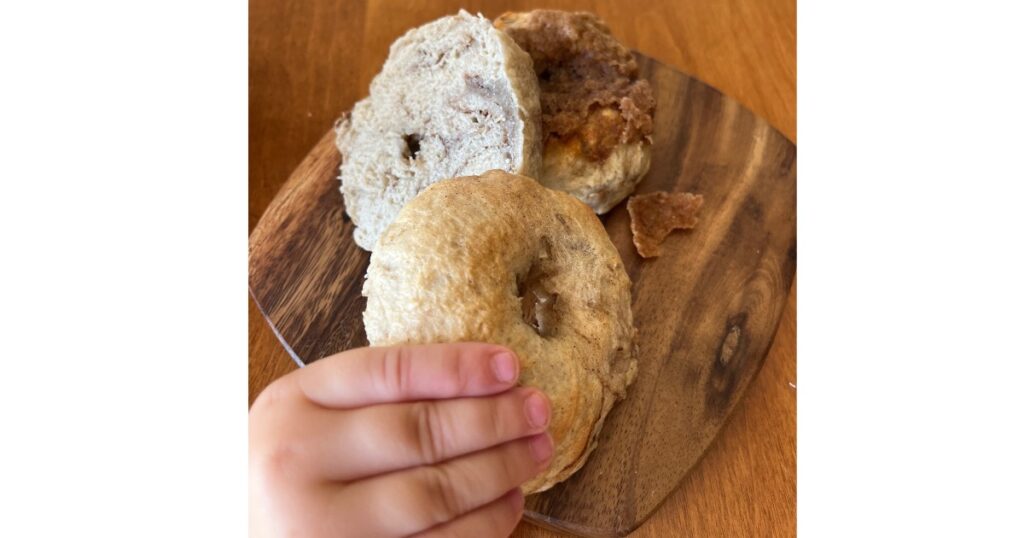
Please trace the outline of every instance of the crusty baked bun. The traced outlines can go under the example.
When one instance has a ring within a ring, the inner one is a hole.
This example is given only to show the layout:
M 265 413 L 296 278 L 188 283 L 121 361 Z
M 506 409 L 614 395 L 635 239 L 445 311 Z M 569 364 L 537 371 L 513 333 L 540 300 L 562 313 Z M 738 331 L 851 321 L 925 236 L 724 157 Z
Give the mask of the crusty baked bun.
M 439 180 L 496 169 L 536 176 L 541 166 L 538 86 L 530 58 L 507 35 L 495 29 L 487 19 L 461 11 L 458 15 L 445 17 L 411 30 L 392 44 L 387 61 L 370 86 L 370 94 L 337 123 L 337 146 L 342 155 L 341 188 L 347 212 L 356 226 L 353 239 L 362 249 L 373 250 L 375 242 L 403 205 L 423 189 Z
M 495 26 L 506 32 L 531 56 L 540 84 L 544 146 L 543 167 L 539 179 L 545 186 L 569 192 L 589 205 L 599 214 L 605 213 L 631 193 L 650 166 L 654 100 L 649 83 L 639 77 L 638 67 L 632 53 L 614 39 L 606 25 L 592 13 L 547 10 L 536 10 L 523 13 L 507 13 L 496 19 Z
M 372 255 L 362 293 L 368 298 L 363 322 L 371 345 L 468 341 L 482 341 L 506 345 L 521 358 L 521 384 L 539 387 L 552 401 L 550 429 L 556 447 L 550 469 L 523 486 L 526 493 L 545 490 L 579 470 L 595 446 L 598 433 L 613 403 L 623 398 L 637 371 L 629 280 L 620 257 L 593 211 L 567 194 L 548 189 L 529 178 L 493 170 L 479 177 L 458 178 L 432 185 L 405 206 L 380 239 Z

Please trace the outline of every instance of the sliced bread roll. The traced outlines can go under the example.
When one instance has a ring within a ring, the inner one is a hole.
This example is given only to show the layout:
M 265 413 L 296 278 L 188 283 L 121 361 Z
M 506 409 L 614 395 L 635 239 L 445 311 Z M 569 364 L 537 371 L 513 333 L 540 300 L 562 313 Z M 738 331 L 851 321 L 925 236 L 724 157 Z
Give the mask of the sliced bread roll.
M 549 10 L 536 10 L 522 13 L 506 13 L 496 19 L 495 25 L 504 31 L 532 57 L 539 80 L 544 144 L 542 170 L 537 179 L 547 187 L 568 192 L 590 206 L 599 214 L 607 212 L 631 193 L 650 167 L 655 102 L 650 84 L 640 76 L 637 63 L 631 51 L 616 40 L 605 23 L 592 13 Z
M 460 11 L 458 15 L 445 17 L 411 30 L 392 44 L 387 61 L 370 86 L 370 94 L 338 121 L 336 144 L 342 156 L 341 187 L 347 212 L 356 226 L 354 240 L 361 248 L 372 251 L 378 238 L 406 203 L 429 185 L 448 178 L 481 174 L 492 169 L 536 177 L 541 167 L 540 109 L 538 84 L 530 57 L 504 33 L 494 28 L 489 20 Z

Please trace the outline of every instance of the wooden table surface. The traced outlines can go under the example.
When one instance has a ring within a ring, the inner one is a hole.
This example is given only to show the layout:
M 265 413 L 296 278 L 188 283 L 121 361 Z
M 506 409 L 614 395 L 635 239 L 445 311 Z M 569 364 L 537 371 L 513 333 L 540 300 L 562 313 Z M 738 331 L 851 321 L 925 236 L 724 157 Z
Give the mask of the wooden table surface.
M 796 0 L 730 0 L 707 2 L 698 0 L 637 2 L 633 0 L 544 2 L 500 1 L 491 2 L 311 0 L 250 0 L 249 29 L 249 228 L 250 232 L 284 181 L 341 112 L 366 95 L 369 83 L 385 60 L 389 44 L 408 29 L 463 8 L 492 18 L 506 11 L 541 7 L 594 11 L 607 22 L 618 39 L 630 47 L 707 82 L 761 116 L 796 142 Z M 796 488 L 795 449 L 796 434 L 796 297 L 795 284 L 764 367 L 703 459 L 659 511 L 633 536 L 790 536 L 795 534 Z M 249 374 L 250 402 L 271 381 L 296 368 L 249 299 Z M 522 522 L 514 537 L 555 536 L 549 532 Z

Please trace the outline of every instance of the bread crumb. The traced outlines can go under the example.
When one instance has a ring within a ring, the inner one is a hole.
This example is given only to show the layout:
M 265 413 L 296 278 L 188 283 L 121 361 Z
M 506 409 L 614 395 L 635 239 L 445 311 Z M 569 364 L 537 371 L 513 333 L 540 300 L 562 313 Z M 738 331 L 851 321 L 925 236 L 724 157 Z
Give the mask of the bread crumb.
M 697 214 L 703 204 L 703 195 L 687 193 L 671 193 L 660 191 L 652 193 L 631 196 L 627 203 L 627 209 L 630 216 L 630 224 L 633 236 L 633 241 L 638 253 L 645 258 L 656 257 L 661 254 L 661 243 L 675 229 L 693 229 L 698 221 Z

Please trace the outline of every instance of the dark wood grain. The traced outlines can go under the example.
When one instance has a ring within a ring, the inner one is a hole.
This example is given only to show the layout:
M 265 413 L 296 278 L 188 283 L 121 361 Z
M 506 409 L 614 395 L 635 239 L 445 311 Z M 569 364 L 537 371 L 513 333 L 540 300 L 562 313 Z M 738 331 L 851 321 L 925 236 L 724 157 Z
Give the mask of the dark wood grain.
M 351 239 L 353 225 L 345 213 L 337 179 L 340 157 L 333 143 L 333 132 L 326 133 L 296 170 L 269 207 L 250 237 L 250 293 L 288 352 L 298 364 L 307 363 L 339 351 L 367 344 L 361 318 L 366 301 L 361 295 L 362 282 L 369 259 L 369 254 L 358 248 Z
M 588 465 L 566 482 L 528 500 L 527 516 L 545 525 L 584 535 L 623 535 L 635 529 L 668 497 L 709 446 L 761 365 L 779 323 L 795 269 L 795 147 L 767 123 L 711 87 L 646 57 L 639 57 L 642 70 L 651 81 L 658 101 L 652 169 L 638 190 L 643 193 L 658 190 L 697 192 L 706 197 L 701 222 L 694 231 L 670 235 L 660 258 L 645 261 L 634 253 L 624 203 L 606 216 L 606 226 L 633 280 L 633 309 L 639 331 L 640 373 L 626 400 L 612 411 Z M 329 132 L 314 148 L 269 207 L 250 237 L 250 288 L 257 303 L 296 358 L 307 362 L 366 342 L 360 319 L 364 303 L 359 291 L 369 255 L 355 247 L 336 182 L 338 158 Z

